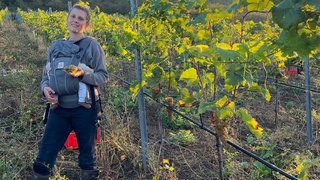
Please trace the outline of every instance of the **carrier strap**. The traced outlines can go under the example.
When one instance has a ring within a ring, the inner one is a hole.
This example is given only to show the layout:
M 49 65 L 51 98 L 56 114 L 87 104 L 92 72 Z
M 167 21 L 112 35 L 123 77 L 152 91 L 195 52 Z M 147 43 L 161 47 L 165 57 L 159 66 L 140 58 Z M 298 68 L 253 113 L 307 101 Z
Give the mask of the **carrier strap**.
M 72 64 L 77 66 L 83 57 L 85 53 L 85 52 L 89 45 L 92 40 L 90 37 L 86 37 L 82 39 L 81 40 L 76 42 L 75 44 L 77 44 L 80 48 L 79 52 L 74 56 L 73 56 L 71 64 Z

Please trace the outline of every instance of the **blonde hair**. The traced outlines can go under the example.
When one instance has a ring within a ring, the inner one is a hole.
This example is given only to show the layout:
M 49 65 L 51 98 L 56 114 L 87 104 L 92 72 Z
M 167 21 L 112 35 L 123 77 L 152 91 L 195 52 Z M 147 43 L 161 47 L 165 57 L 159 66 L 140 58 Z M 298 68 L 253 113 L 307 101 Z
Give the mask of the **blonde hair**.
M 84 11 L 86 14 L 87 25 L 89 26 L 91 22 L 91 17 L 89 8 L 83 5 L 78 4 L 74 4 L 76 5 L 73 5 L 71 9 L 69 11 L 68 16 L 69 18 L 70 12 L 74 9 L 78 9 Z

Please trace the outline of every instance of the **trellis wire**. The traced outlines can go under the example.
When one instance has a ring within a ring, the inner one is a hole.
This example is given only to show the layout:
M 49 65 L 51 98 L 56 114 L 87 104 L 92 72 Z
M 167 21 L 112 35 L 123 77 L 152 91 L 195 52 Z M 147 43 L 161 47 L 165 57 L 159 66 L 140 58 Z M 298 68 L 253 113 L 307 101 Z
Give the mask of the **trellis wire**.
M 226 142 L 237 150 L 242 152 L 250 157 L 251 157 L 263 164 L 271 169 L 292 180 L 297 180 L 297 178 L 285 172 L 276 166 L 268 162 L 256 155 L 240 146 L 228 140 Z M 145 92 L 144 93 L 145 95 L 156 102 L 167 108 L 180 116 L 196 125 L 200 128 L 215 136 L 218 136 L 216 132 L 213 130 L 193 119 L 185 115 L 163 102 L 158 99 L 154 99 L 151 95 Z M 113 74 L 111 75 L 129 85 L 131 85 L 132 84 L 122 78 L 119 77 Z

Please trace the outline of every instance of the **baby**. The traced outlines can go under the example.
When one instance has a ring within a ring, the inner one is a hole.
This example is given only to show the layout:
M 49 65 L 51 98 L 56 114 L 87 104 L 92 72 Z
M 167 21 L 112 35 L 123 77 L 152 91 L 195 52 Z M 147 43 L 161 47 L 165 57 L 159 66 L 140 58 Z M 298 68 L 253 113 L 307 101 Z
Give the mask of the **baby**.
M 79 82 L 79 87 L 78 94 L 79 100 L 78 98 L 79 105 L 80 105 L 86 108 L 91 108 L 91 102 L 88 101 L 89 93 L 88 87 L 85 83 L 81 82 Z M 86 73 L 92 73 L 94 72 L 93 69 L 92 69 L 86 65 L 82 63 L 79 63 L 78 67 L 79 67 Z M 58 103 L 51 103 L 51 109 L 55 109 L 58 105 Z M 57 99 L 58 99 L 58 95 L 54 94 L 53 96 Z

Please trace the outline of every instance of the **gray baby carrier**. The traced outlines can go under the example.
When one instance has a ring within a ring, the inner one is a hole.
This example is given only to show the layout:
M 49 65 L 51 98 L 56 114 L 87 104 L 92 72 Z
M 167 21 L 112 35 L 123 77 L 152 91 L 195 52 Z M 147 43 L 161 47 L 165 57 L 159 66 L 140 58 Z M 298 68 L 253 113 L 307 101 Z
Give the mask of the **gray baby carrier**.
M 49 82 L 49 86 L 60 96 L 68 95 L 77 94 L 79 87 L 79 78 L 75 78 L 71 76 L 64 72 L 64 68 L 70 66 L 71 64 L 77 66 L 81 60 L 83 56 L 85 51 L 89 44 L 92 39 L 87 37 L 78 42 L 78 44 L 63 39 L 55 41 L 49 49 L 49 53 L 51 54 L 52 59 L 48 62 L 47 66 Z

